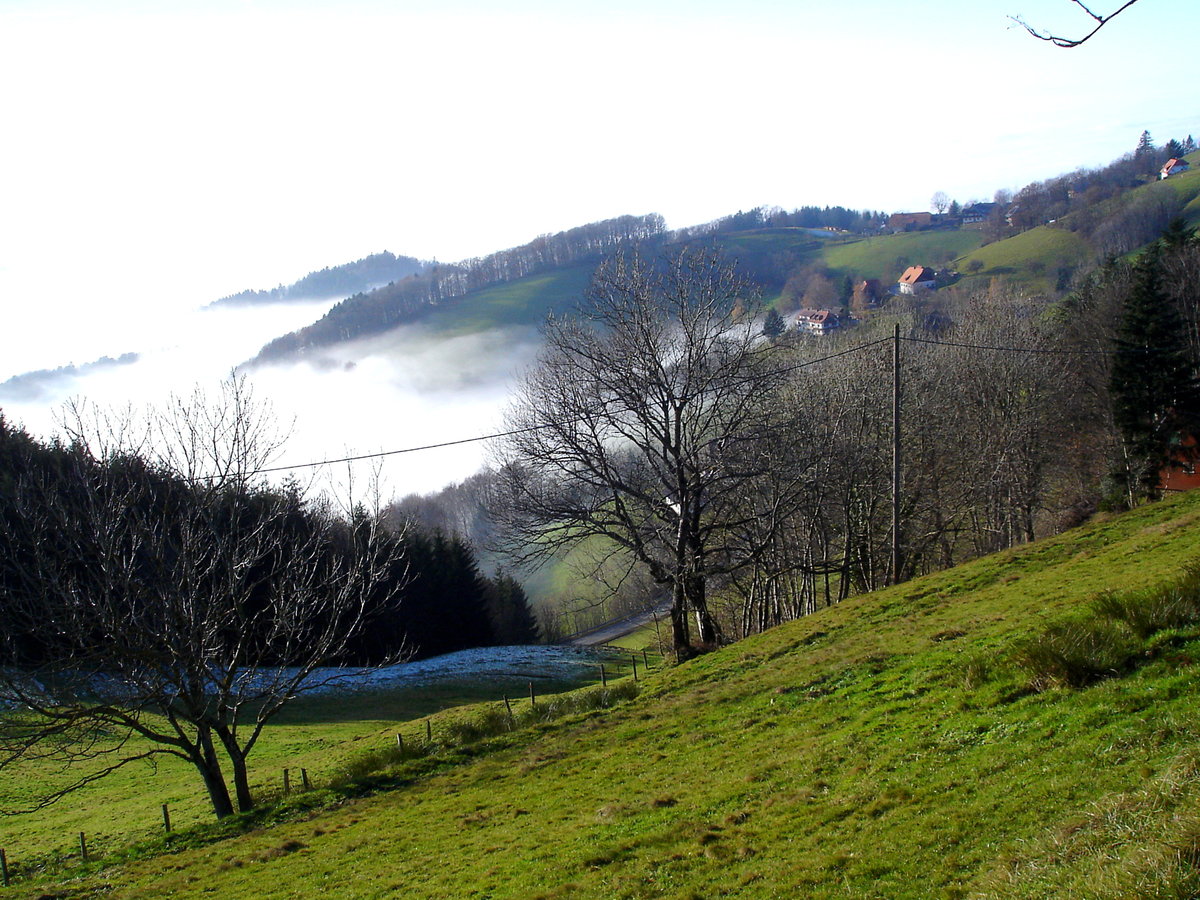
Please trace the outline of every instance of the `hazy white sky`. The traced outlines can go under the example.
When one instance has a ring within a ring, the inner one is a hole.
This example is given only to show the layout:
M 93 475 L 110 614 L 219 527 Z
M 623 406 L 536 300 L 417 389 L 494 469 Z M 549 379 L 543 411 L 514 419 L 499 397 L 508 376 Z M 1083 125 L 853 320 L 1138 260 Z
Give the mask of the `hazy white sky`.
M 838 204 L 887 210 L 925 209 L 936 189 L 964 201 L 1080 166 L 1103 163 L 1133 147 L 1143 127 L 1158 140 L 1200 132 L 1197 104 L 1188 78 L 1200 16 L 1197 0 L 1142 0 L 1079 50 L 1055 50 L 1011 26 L 1009 14 L 1074 34 L 1088 23 L 1069 0 L 865 0 L 839 5 L 820 0 L 618 0 L 601 4 L 554 0 L 307 0 L 75 0 L 0 0 L 0 304 L 0 376 L 139 350 L 144 330 L 165 327 L 174 314 L 245 287 L 266 287 L 379 250 L 448 261 L 512 246 L 544 233 L 623 213 L 660 212 L 672 227 L 693 224 L 757 205 Z

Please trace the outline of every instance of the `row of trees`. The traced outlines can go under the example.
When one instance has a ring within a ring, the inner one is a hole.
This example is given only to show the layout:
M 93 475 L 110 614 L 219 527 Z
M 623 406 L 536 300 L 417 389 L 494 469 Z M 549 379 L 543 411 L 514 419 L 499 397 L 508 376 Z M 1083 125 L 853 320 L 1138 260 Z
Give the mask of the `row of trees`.
M 717 219 L 705 224 L 679 230 L 674 234 L 681 239 L 692 239 L 713 234 L 723 234 L 769 227 L 776 228 L 788 227 L 818 229 L 828 229 L 858 233 L 878 231 L 887 221 L 887 214 L 879 211 L 851 209 L 839 206 L 818 207 L 809 205 L 788 211 L 776 206 L 757 207 Z
M 1078 521 L 1103 502 L 1130 503 L 1154 492 L 1161 467 L 1179 463 L 1178 439 L 1197 429 L 1197 322 L 1200 244 L 1178 229 L 1130 267 L 1113 264 L 1082 294 L 1055 308 L 998 284 L 972 293 L 954 290 L 896 303 L 887 325 L 900 325 L 902 399 L 899 555 L 892 549 L 892 341 L 867 327 L 848 338 L 794 345 L 765 342 L 747 299 L 748 285 L 716 257 L 691 251 L 664 261 L 620 256 L 599 271 L 583 319 L 550 323 L 544 356 L 515 401 L 500 452 L 500 530 L 523 560 L 538 560 L 589 538 L 636 564 L 672 597 L 672 641 L 681 656 L 721 639 L 750 633 L 840 598 L 1051 533 Z
M 0 420 L 0 726 L 0 768 L 37 754 L 103 761 L 78 770 L 86 782 L 136 760 L 171 754 L 192 764 L 202 778 L 217 816 L 252 807 L 247 760 L 266 724 L 297 696 L 341 675 L 326 667 L 375 664 L 497 642 L 537 639 L 521 587 L 510 578 L 484 579 L 467 544 L 441 533 L 398 532 L 359 506 L 342 515 L 326 500 L 307 502 L 295 483 L 273 489 L 258 476 L 280 447 L 276 433 L 241 381 L 227 382 L 220 397 L 181 399 L 142 422 L 76 409 L 63 442 L 46 446 Z M 46 800 L 79 785 L 76 781 L 58 786 Z

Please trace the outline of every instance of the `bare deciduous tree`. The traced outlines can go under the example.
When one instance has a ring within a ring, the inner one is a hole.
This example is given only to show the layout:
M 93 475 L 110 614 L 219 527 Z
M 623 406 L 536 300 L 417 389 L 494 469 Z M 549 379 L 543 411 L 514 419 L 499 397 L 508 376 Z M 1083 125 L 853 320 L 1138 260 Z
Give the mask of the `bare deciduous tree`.
M 762 341 L 750 315 L 734 322 L 733 305 L 751 292 L 732 268 L 708 253 L 688 252 L 652 263 L 636 255 L 617 256 L 597 270 L 582 318 L 551 320 L 546 331 L 546 349 L 520 389 L 507 419 L 511 434 L 497 450 L 504 501 L 499 514 L 526 558 L 545 557 L 588 536 L 601 535 L 639 561 L 656 582 L 671 589 L 673 646 L 681 656 L 692 652 L 695 641 L 708 646 L 721 638 L 707 595 L 708 580 L 742 569 L 764 550 L 770 538 L 749 527 L 769 518 L 785 519 L 804 485 L 805 467 L 794 448 L 781 446 L 797 435 L 798 425 L 781 421 L 792 414 L 779 400 L 783 379 L 773 372 L 774 350 Z M 771 491 L 752 491 L 749 487 L 769 476 L 779 481 Z M 777 465 L 790 456 L 786 475 Z
M 16 513 L 0 542 L 6 584 L 17 587 L 3 597 L 7 642 L 18 636 L 37 650 L 20 665 L 0 669 L 0 769 L 37 754 L 94 762 L 42 797 L 41 805 L 135 760 L 171 755 L 197 768 L 218 818 L 253 806 L 246 761 L 268 721 L 297 696 L 320 683 L 317 668 L 337 661 L 364 622 L 371 604 L 398 588 L 399 544 L 370 516 L 349 523 L 306 507 L 297 489 L 268 489 L 254 477 L 279 446 L 269 420 L 241 381 L 231 381 L 214 401 L 198 395 L 174 402 L 140 430 L 96 429 L 77 416 L 68 493 L 49 479 L 26 478 L 17 484 Z M 9 645 L 5 655 L 22 662 L 20 650 Z

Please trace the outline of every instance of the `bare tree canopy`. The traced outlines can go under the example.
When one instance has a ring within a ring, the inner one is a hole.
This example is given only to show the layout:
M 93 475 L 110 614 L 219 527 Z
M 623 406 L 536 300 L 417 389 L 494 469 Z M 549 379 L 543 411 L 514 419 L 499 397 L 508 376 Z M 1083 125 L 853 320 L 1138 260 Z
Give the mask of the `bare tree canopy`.
M 771 541 L 770 523 L 785 518 L 804 482 L 805 465 L 779 445 L 800 433 L 798 424 L 781 427 L 791 405 L 780 402 L 786 380 L 773 368 L 776 357 L 744 303 L 751 291 L 730 266 L 708 252 L 686 251 L 672 258 L 650 261 L 638 255 L 615 256 L 597 271 L 581 318 L 550 320 L 545 350 L 519 390 L 508 416 L 509 437 L 498 447 L 502 498 L 499 513 L 512 541 L 527 558 L 544 558 L 589 536 L 602 536 L 638 561 L 657 583 L 671 588 L 674 647 L 682 656 L 721 639 L 706 596 L 708 580 L 748 566 Z
M 1020 16 L 1009 17 L 1037 39 L 1048 42 L 1063 48 L 1072 48 L 1080 46 L 1092 37 L 1105 25 L 1117 16 L 1139 1 L 1137 0 L 1128 0 L 1111 13 L 1103 14 L 1095 12 L 1079 0 L 1069 0 L 1082 10 L 1094 23 L 1092 29 L 1081 37 L 1073 38 L 1057 35 L 1030 25 Z
M 0 536 L 0 600 L 5 622 L 0 651 L 0 768 L 35 755 L 94 761 L 77 779 L 46 792 L 43 803 L 136 760 L 169 755 L 188 761 L 200 773 L 217 817 L 253 807 L 246 762 L 266 723 L 299 694 L 313 686 L 315 669 L 336 661 L 362 626 L 372 603 L 398 589 L 401 580 L 400 543 L 372 517 L 361 514 L 349 522 L 305 504 L 297 489 L 274 490 L 251 479 L 279 445 L 269 418 L 240 381 L 231 381 L 216 398 L 183 398 L 136 429 L 108 420 L 75 421 L 72 461 L 57 480 L 32 472 L 11 485 L 16 495 Z

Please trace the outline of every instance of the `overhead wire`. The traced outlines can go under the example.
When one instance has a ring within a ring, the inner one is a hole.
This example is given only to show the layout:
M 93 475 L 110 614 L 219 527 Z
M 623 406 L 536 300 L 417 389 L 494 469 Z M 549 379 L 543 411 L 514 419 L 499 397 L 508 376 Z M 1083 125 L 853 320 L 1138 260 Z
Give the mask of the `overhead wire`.
M 547 423 L 523 428 L 478 435 L 417 446 L 346 456 L 334 459 L 320 460 L 258 468 L 244 473 L 247 477 L 256 475 L 379 459 L 398 455 L 452 447 L 515 436 L 547 428 L 556 423 Z M 883 338 L 831 354 L 776 370 L 774 374 L 784 374 L 864 350 L 890 341 L 890 338 Z
M 547 428 L 559 423 L 546 423 L 522 428 L 477 435 L 446 441 L 363 454 L 350 455 L 334 459 L 318 460 L 264 467 L 244 473 L 249 476 L 371 460 L 406 454 L 453 447 L 516 436 Z M 1110 350 L 1062 349 L 989 345 L 905 336 L 901 336 L 900 340 L 912 343 L 987 351 L 1084 356 L 1110 353 Z M 773 374 L 787 374 L 884 344 L 892 343 L 893 337 L 884 337 L 836 352 L 777 369 Z

